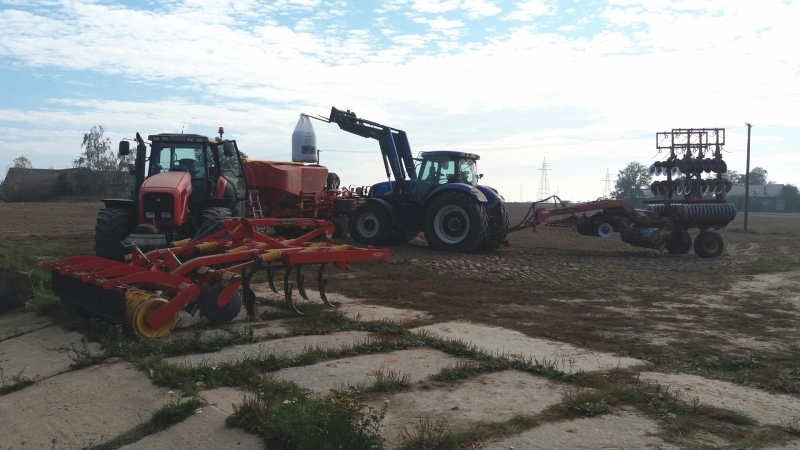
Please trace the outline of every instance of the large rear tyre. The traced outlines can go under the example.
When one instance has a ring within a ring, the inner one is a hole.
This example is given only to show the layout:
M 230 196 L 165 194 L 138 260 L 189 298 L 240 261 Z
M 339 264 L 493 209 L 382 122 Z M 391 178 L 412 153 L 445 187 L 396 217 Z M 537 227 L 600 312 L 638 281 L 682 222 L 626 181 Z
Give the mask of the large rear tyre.
M 108 259 L 116 261 L 124 261 L 124 256 L 130 253 L 129 249 L 124 246 L 122 242 L 132 231 L 135 225 L 135 212 L 129 208 L 112 207 L 108 207 L 103 209 L 98 213 L 96 225 L 95 246 L 96 255 Z
M 697 255 L 702 258 L 711 258 L 720 256 L 723 253 L 725 246 L 722 236 L 715 232 L 709 231 L 703 231 L 694 239 L 694 250 Z
M 488 219 L 488 235 L 481 248 L 485 250 L 497 250 L 502 244 L 507 244 L 506 233 L 510 226 L 510 222 L 508 213 L 503 203 L 499 201 L 496 205 L 487 211 Z
M 424 221 L 425 238 L 432 247 L 438 250 L 460 252 L 469 252 L 478 249 L 486 241 L 488 226 L 488 216 L 482 205 L 468 196 L 458 191 L 449 191 L 441 194 L 432 200 L 427 209 Z
M 681 230 L 675 230 L 670 232 L 665 242 L 665 247 L 668 252 L 674 254 L 687 254 L 692 248 L 692 237 L 688 232 Z
M 220 222 L 231 218 L 232 214 L 231 209 L 223 207 L 209 207 L 202 210 L 200 227 L 195 234 L 194 238 L 197 239 L 206 235 L 221 231 L 223 228 Z
M 201 313 L 212 323 L 224 323 L 229 322 L 235 318 L 239 313 L 242 305 L 242 299 L 238 292 L 235 292 L 226 305 L 222 307 L 217 306 L 216 302 L 226 286 L 221 285 L 216 285 L 201 295 L 198 301 Z
M 366 202 L 358 207 L 352 212 L 348 221 L 348 229 L 351 237 L 355 242 L 371 245 L 379 245 L 385 243 L 392 233 L 391 223 L 389 214 L 383 206 L 375 202 Z

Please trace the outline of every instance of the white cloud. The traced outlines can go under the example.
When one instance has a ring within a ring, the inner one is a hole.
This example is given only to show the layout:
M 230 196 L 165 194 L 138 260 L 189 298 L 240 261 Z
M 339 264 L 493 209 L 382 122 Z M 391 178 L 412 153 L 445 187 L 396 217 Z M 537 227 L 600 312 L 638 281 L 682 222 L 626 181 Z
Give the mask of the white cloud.
M 517 9 L 508 14 L 504 19 L 508 20 L 529 21 L 538 16 L 553 13 L 552 9 L 545 4 L 543 0 L 526 0 L 516 4 Z
M 472 19 L 496 15 L 503 10 L 490 1 L 482 0 L 465 0 L 461 5 L 461 9 L 467 10 L 467 16 Z
M 461 0 L 411 0 L 411 8 L 415 11 L 425 13 L 442 13 L 458 9 L 461 3 Z
M 185 122 L 213 130 L 215 125 L 225 125 L 257 154 L 286 149 L 298 112 L 327 113 L 331 105 L 354 109 L 362 116 L 407 130 L 415 150 L 434 150 L 455 140 L 449 148 L 506 148 L 482 153 L 487 181 L 502 190 L 532 181 L 521 167 L 540 164 L 543 155 L 559 164 L 553 176 L 564 176 L 561 190 L 573 189 L 575 199 L 584 191 L 601 190 L 606 163 L 612 170 L 634 158 L 646 162 L 654 152 L 652 139 L 592 142 L 598 137 L 637 136 L 675 127 L 740 126 L 743 121 L 800 126 L 800 53 L 785 51 L 787 43 L 800 41 L 798 6 L 777 1 L 732 7 L 729 3 L 688 1 L 669 6 L 663 2 L 628 7 L 617 2 L 602 15 L 616 30 L 583 37 L 567 37 L 524 26 L 470 45 L 459 42 L 469 25 L 437 14 L 420 20 L 430 26 L 430 32 L 413 34 L 398 28 L 389 48 L 376 47 L 378 30 L 331 28 L 336 33 L 311 33 L 264 21 L 247 30 L 237 26 L 225 2 L 213 3 L 210 14 L 187 15 L 184 8 L 154 13 L 103 4 L 73 3 L 58 14 L 31 13 L 10 9 L 0 11 L 0 58 L 18 65 L 117 74 L 134 81 L 172 85 L 208 94 L 208 101 L 120 102 L 67 98 L 41 109 L 0 108 L 0 121 L 17 130 L 23 124 L 44 132 L 36 140 L 50 143 L 39 147 L 61 152 L 64 133 L 81 133 L 100 122 L 113 133 L 172 131 Z M 321 144 L 356 149 L 374 149 L 374 142 L 349 136 L 331 126 L 317 129 Z M 367 183 L 382 170 L 378 157 L 363 163 L 343 153 L 326 157 L 333 163 L 357 162 L 374 168 L 366 173 L 337 168 L 355 182 Z M 16 133 L 13 139 L 4 136 L 2 156 L 25 148 L 25 133 Z M 800 163 L 789 159 L 776 174 L 798 183 Z M 729 146 L 731 162 L 743 166 L 740 130 Z M 582 145 L 538 147 L 531 143 L 571 142 L 589 140 Z M 147 23 L 152 32 L 140 33 L 120 23 Z M 787 153 L 779 147 L 765 149 L 764 158 Z M 635 31 L 627 27 L 634 24 L 646 25 Z M 582 173 L 582 177 L 568 178 L 568 173 Z M 441 54 L 429 54 L 432 45 Z

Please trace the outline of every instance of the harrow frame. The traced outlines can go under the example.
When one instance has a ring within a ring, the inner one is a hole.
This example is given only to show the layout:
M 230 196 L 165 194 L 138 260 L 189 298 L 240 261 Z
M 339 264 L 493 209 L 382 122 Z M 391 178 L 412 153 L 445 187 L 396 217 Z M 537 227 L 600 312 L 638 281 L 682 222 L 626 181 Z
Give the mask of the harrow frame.
M 293 284 L 289 282 L 292 271 L 296 269 L 296 283 L 301 297 L 307 300 L 302 265 L 319 264 L 318 279 L 321 300 L 328 306 L 332 306 L 325 293 L 326 282 L 323 272 L 328 263 L 341 270 L 347 270 L 352 262 L 383 260 L 389 258 L 389 250 L 371 247 L 361 248 L 346 244 L 336 245 L 329 242 L 335 227 L 328 221 L 312 219 L 291 219 L 299 226 L 314 227 L 310 232 L 296 239 L 275 239 L 255 231 L 254 227 L 281 226 L 282 219 L 241 219 L 220 221 L 215 229 L 209 229 L 197 239 L 173 242 L 171 248 L 159 249 L 144 253 L 134 245 L 126 263 L 93 256 L 77 256 L 43 264 L 53 273 L 54 290 L 62 299 L 119 322 L 124 311 L 124 321 L 128 321 L 142 334 L 149 337 L 162 337 L 158 331 L 170 326 L 178 312 L 216 285 L 225 286 L 214 301 L 217 308 L 224 308 L 242 286 L 243 302 L 249 316 L 256 317 L 255 295 L 250 286 L 251 278 L 260 271 L 266 271 L 271 289 L 277 293 L 274 283 L 274 272 L 285 269 L 283 288 L 286 302 L 295 313 L 302 314 L 292 299 Z M 152 306 L 142 309 L 140 305 L 155 298 L 160 302 L 158 307 Z M 115 299 L 105 306 L 102 297 L 109 292 Z M 72 294 L 82 289 L 88 300 Z M 309 243 L 322 235 L 326 242 Z M 124 297 L 124 309 L 118 301 Z M 140 291 L 151 295 L 139 295 Z

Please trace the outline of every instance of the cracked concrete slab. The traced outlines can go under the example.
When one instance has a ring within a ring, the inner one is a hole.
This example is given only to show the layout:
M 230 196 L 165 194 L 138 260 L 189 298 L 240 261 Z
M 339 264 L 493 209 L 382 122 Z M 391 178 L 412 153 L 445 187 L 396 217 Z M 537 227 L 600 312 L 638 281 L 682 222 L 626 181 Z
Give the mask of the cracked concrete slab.
M 25 448 L 38 449 L 72 449 L 99 443 L 126 432 L 136 425 L 149 419 L 152 413 L 163 405 L 169 397 L 167 390 L 153 385 L 145 374 L 129 363 L 115 361 L 90 367 L 81 370 L 64 373 L 44 380 L 24 389 L 0 397 L 0 416 L 2 420 L 2 432 L 0 436 L 0 448 L 19 448 L 24 441 Z
M 48 326 L 0 342 L 0 368 L 6 378 L 21 373 L 23 377 L 35 379 L 46 378 L 70 370 L 70 365 L 73 361 L 66 352 L 58 350 L 62 347 L 73 348 L 83 352 L 82 342 L 83 334 L 69 331 L 59 326 Z M 91 353 L 96 354 L 100 352 L 100 345 L 96 343 L 87 343 L 86 349 Z
M 619 367 L 624 368 L 644 364 L 641 360 L 604 353 L 573 346 L 565 343 L 530 337 L 513 330 L 464 322 L 445 322 L 412 329 L 413 332 L 427 332 L 446 339 L 459 340 L 473 344 L 488 351 L 523 358 L 534 358 L 538 360 L 556 361 L 560 369 L 568 372 L 582 370 L 587 372 L 608 370 Z
M 564 386 L 540 377 L 513 370 L 476 376 L 462 383 L 440 383 L 390 395 L 385 398 L 390 402 L 381 432 L 391 446 L 400 445 L 401 431 L 411 432 L 414 426 L 420 424 L 420 418 L 428 415 L 433 421 L 444 417 L 451 429 L 459 430 L 476 424 L 510 420 L 516 413 L 536 414 L 550 406 L 562 402 Z M 378 409 L 382 406 L 380 401 L 370 403 L 373 407 Z
M 744 413 L 761 423 L 778 425 L 794 417 L 800 417 L 800 398 L 788 395 L 776 394 L 758 389 L 718 380 L 709 379 L 694 375 L 657 373 L 658 372 L 641 372 L 639 380 L 645 382 L 658 383 L 663 386 L 669 386 L 673 389 L 678 391 L 683 398 L 687 400 L 697 397 L 700 403 L 720 408 L 724 408 Z
M 380 370 L 391 370 L 410 375 L 410 382 L 418 382 L 438 372 L 442 368 L 462 360 L 439 351 L 427 349 L 412 349 L 379 354 L 373 354 L 339 359 L 306 366 L 283 369 L 275 374 L 277 378 L 295 382 L 300 385 L 319 393 L 326 393 L 331 389 L 370 383 L 370 377 Z
M 232 403 L 241 403 L 244 392 L 231 388 L 220 388 L 202 392 L 202 396 L 207 403 L 199 411 L 182 422 L 175 425 L 166 430 L 147 436 L 139 441 L 120 448 L 126 450 L 165 450 L 182 449 L 211 450 L 227 448 L 260 450 L 264 448 L 264 444 L 259 437 L 245 432 L 238 428 L 231 429 L 225 427 L 225 419 L 233 412 Z
M 599 449 L 618 450 L 651 449 L 665 450 L 672 447 L 653 435 L 658 432 L 658 426 L 654 421 L 637 415 L 631 411 L 624 409 L 613 414 L 607 414 L 592 418 L 583 418 L 562 422 L 548 423 L 524 432 L 519 435 L 486 444 L 483 448 L 487 450 L 499 450 L 518 449 L 533 450 L 556 449 L 595 450 Z
M 0 315 L 0 341 L 22 334 L 39 329 L 53 325 L 53 321 L 46 317 L 29 312 L 14 312 L 9 314 Z
M 168 363 L 195 366 L 206 364 L 214 364 L 237 361 L 249 357 L 271 354 L 300 354 L 304 349 L 317 347 L 331 349 L 336 349 L 360 343 L 370 339 L 371 333 L 359 331 L 349 331 L 327 335 L 318 335 L 300 336 L 269 340 L 257 343 L 240 345 L 226 348 L 216 352 L 173 357 L 165 359 Z

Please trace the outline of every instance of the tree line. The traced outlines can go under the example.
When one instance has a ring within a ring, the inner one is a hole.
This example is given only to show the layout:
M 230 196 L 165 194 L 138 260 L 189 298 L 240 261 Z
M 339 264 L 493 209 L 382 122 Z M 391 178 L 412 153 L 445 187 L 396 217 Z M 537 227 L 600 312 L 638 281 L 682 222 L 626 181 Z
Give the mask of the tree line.
M 633 200 L 646 198 L 653 178 L 648 174 L 648 167 L 638 162 L 632 162 L 618 172 L 614 190 L 611 194 L 612 198 Z M 777 198 L 783 203 L 783 212 L 800 212 L 800 192 L 797 186 L 786 183 Z M 768 178 L 768 171 L 761 167 L 754 167 L 749 173 L 749 186 L 776 184 Z M 733 170 L 729 169 L 722 176 L 735 185 L 745 185 L 745 175 Z M 765 209 L 764 199 L 757 194 L 750 196 L 749 211 L 761 211 Z M 740 210 L 744 208 L 744 195 L 730 195 L 726 199 Z
M 33 169 L 31 161 L 23 155 L 14 159 L 8 170 L 5 178 L 0 185 L 0 200 L 9 201 L 39 201 L 66 196 L 91 197 L 128 197 L 130 188 L 129 165 L 133 160 L 133 155 L 119 157 L 112 147 L 111 139 L 104 136 L 105 128 L 98 125 L 82 136 L 81 153 L 72 163 L 72 168 L 60 170 L 49 170 Z

